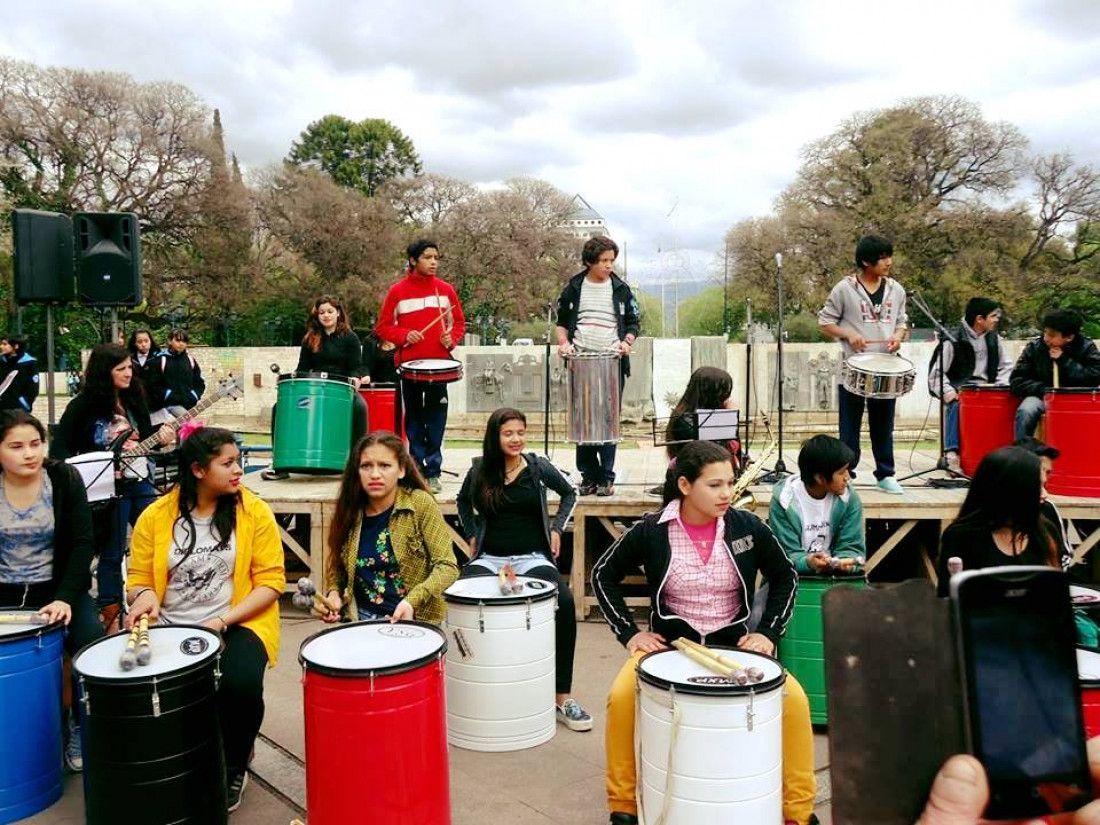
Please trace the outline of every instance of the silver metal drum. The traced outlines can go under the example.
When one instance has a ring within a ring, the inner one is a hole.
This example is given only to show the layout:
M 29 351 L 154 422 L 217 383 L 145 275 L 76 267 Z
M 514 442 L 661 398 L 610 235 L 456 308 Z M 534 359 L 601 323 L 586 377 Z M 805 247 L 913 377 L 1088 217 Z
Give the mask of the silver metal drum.
M 913 363 L 896 354 L 880 353 L 861 353 L 850 356 L 842 365 L 842 383 L 846 390 L 858 396 L 875 399 L 896 399 L 913 390 L 916 373 Z
M 568 358 L 567 440 L 580 444 L 614 443 L 620 441 L 620 354 L 578 353 Z

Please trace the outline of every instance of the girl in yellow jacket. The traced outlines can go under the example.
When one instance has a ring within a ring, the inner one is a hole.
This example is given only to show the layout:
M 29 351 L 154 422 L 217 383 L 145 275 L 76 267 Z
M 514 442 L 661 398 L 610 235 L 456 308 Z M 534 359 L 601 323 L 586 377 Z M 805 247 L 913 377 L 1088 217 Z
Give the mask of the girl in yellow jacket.
M 128 577 L 128 628 L 143 615 L 161 623 L 201 625 L 222 634 L 226 645 L 222 655 L 218 705 L 226 761 L 229 812 L 239 807 L 247 776 L 247 763 L 264 715 L 263 676 L 266 667 L 275 664 L 279 639 L 278 599 L 286 586 L 282 546 L 273 512 L 257 495 L 240 486 L 242 471 L 234 435 L 225 429 L 199 428 L 186 438 L 180 449 L 179 486 L 144 511 L 134 529 Z

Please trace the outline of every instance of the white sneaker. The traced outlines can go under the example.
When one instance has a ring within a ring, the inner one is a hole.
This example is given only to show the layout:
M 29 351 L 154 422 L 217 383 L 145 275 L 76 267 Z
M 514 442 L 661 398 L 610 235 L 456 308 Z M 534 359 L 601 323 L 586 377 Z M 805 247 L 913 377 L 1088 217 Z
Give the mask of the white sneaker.
M 958 452 L 954 451 L 947 451 L 945 457 L 948 471 L 957 473 L 961 473 L 961 465 Z

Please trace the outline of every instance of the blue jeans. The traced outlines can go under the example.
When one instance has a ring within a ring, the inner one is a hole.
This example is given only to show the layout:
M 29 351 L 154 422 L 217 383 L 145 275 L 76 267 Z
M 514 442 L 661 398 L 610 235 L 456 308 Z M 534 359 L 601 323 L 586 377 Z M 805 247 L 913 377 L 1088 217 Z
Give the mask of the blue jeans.
M 403 381 L 403 394 L 406 434 L 409 444 L 409 451 L 416 464 L 426 478 L 436 478 L 441 474 L 442 460 L 442 447 L 448 412 L 447 384 L 429 384 L 421 382 Z
M 1019 439 L 1024 437 L 1033 436 L 1038 425 L 1045 413 L 1045 404 L 1041 397 L 1029 396 L 1021 401 L 1017 409 L 1015 417 L 1015 438 Z
M 853 469 L 859 462 L 861 453 L 860 446 L 860 435 L 865 405 L 868 413 L 871 443 L 876 467 L 873 475 L 880 480 L 894 475 L 893 435 L 896 399 L 867 399 L 849 392 L 842 386 L 838 386 L 839 414 L 839 438 L 854 452 Z
M 105 538 L 101 547 L 97 573 L 97 603 L 100 608 L 120 603 L 122 595 L 121 561 L 127 545 L 127 525 L 134 526 L 141 514 L 157 497 L 157 492 L 149 480 L 119 479 L 116 486 L 118 499 L 111 511 L 106 514 L 108 522 Z
M 945 404 L 945 422 L 944 445 L 945 451 L 949 451 L 958 452 L 960 448 L 959 425 L 960 419 L 960 408 L 959 401 L 956 400 Z

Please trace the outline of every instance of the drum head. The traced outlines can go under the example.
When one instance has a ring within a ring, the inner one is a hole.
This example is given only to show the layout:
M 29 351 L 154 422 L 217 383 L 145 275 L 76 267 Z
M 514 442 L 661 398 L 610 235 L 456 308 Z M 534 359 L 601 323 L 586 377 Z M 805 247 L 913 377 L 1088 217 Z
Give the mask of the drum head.
M 913 364 L 901 356 L 885 353 L 859 353 L 848 357 L 848 363 L 851 367 L 878 374 L 903 374 L 913 370 Z
M 1005 384 L 972 384 L 963 384 L 960 388 L 960 393 L 973 392 L 990 392 L 1011 393 L 1010 386 Z
M 471 604 L 488 603 L 504 605 L 543 601 L 556 597 L 557 586 L 543 580 L 527 576 L 517 576 L 517 581 L 523 585 L 522 593 L 507 595 L 501 594 L 498 575 L 486 575 L 472 577 L 458 580 L 444 592 L 444 598 L 448 603 L 461 604 Z
M 23 622 L 17 621 L 6 621 L 0 622 L 0 645 L 26 638 L 31 638 L 41 633 L 59 631 L 64 627 L 60 622 L 49 624 L 34 621 L 38 611 L 28 610 L 11 610 L 1 609 L 0 615 L 25 617 L 27 621 Z
M 1083 687 L 1100 687 L 1100 653 L 1079 647 L 1076 651 L 1079 679 Z
M 1074 606 L 1083 608 L 1100 606 L 1100 590 L 1091 587 L 1071 584 L 1070 589 L 1071 600 Z
M 204 663 L 214 658 L 221 651 L 222 641 L 220 635 L 206 628 L 187 625 L 159 625 L 150 627 L 149 634 L 152 655 L 150 663 L 124 672 L 118 662 L 124 651 L 130 634 L 123 632 L 89 644 L 81 650 L 73 661 L 73 670 L 86 678 L 105 680 L 141 680 L 173 674 Z
M 334 373 L 316 372 L 296 372 L 287 374 L 280 374 L 277 379 L 277 383 L 294 380 L 311 381 L 332 381 L 341 384 L 351 384 L 351 379 L 346 376 Z
M 668 650 L 651 653 L 642 658 L 637 667 L 638 677 L 643 681 L 666 690 L 673 686 L 677 692 L 696 695 L 717 695 L 757 693 L 768 691 L 778 687 L 785 681 L 785 673 L 779 662 L 771 657 L 749 651 L 712 647 L 716 652 L 739 663 L 744 667 L 756 667 L 764 672 L 763 681 L 742 686 L 728 682 L 723 677 L 699 664 L 678 650 Z
M 304 641 L 299 652 L 299 662 L 305 668 L 325 675 L 351 677 L 391 675 L 413 670 L 441 657 L 446 652 L 446 638 L 436 626 L 421 622 L 392 623 L 387 620 L 354 623 L 331 628 L 315 634 Z
M 423 372 L 441 372 L 450 371 L 461 367 L 461 362 L 451 359 L 417 359 L 401 364 L 401 369 Z

